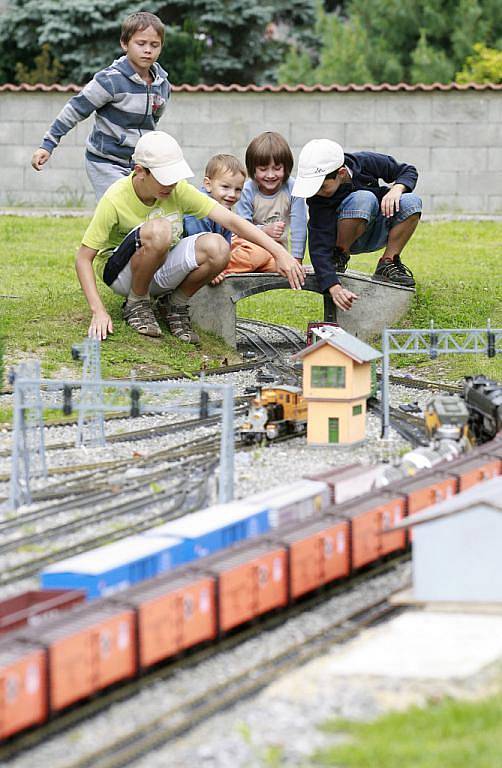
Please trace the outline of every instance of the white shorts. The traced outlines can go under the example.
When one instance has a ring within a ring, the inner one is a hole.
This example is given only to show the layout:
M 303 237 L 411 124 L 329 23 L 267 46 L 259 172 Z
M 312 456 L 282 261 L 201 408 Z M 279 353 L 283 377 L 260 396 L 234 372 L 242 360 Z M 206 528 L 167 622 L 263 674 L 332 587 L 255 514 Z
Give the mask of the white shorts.
M 150 295 L 157 296 L 174 291 L 183 281 L 188 274 L 199 266 L 196 260 L 195 249 L 195 242 L 199 236 L 207 233 L 198 233 L 181 239 L 175 247 L 168 251 L 163 265 L 156 271 L 149 287 Z M 130 260 L 120 272 L 110 287 L 117 294 L 127 296 L 131 290 L 132 276 Z

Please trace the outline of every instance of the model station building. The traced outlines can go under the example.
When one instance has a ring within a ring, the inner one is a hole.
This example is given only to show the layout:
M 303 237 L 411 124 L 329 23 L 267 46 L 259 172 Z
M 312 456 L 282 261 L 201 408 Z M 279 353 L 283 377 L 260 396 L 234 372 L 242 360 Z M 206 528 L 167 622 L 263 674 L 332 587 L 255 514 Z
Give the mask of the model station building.
M 303 395 L 308 405 L 307 443 L 315 445 L 328 444 L 352 444 L 364 440 L 366 433 L 366 401 L 371 392 L 372 382 L 371 363 L 383 356 L 377 350 L 340 328 L 317 329 L 318 341 L 296 354 L 293 359 L 303 362 Z

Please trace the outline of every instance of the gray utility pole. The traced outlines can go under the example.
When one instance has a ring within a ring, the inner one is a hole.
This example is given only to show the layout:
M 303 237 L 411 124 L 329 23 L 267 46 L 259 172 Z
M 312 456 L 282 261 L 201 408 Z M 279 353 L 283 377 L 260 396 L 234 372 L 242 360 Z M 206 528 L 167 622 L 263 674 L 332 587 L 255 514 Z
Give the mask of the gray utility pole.
M 234 437 L 233 416 L 234 412 L 233 389 L 232 385 L 228 385 L 223 389 L 222 422 L 220 457 L 219 503 L 225 503 L 231 501 L 234 496 Z
M 100 340 L 96 337 L 86 338 L 81 344 L 72 346 L 72 359 L 83 361 L 83 367 L 81 393 L 80 399 L 76 443 L 77 448 L 86 445 L 91 447 L 104 446 L 106 442 L 105 438 L 103 404 L 103 395 L 101 373 Z
M 436 359 L 439 354 L 485 354 L 491 358 L 498 354 L 502 353 L 502 329 L 492 329 L 488 318 L 486 329 L 435 329 L 433 320 L 429 329 L 384 329 L 382 339 L 383 362 L 382 367 L 382 425 L 381 438 L 387 438 L 389 430 L 389 392 L 390 354 L 403 354 L 407 355 L 426 354 L 432 359 Z
M 21 363 L 16 370 L 14 382 L 14 426 L 13 437 L 10 494 L 9 502 L 11 508 L 16 508 L 22 504 L 28 504 L 32 501 L 30 485 L 30 479 L 37 476 L 47 478 L 43 422 L 43 405 L 41 395 L 40 363 L 36 360 Z

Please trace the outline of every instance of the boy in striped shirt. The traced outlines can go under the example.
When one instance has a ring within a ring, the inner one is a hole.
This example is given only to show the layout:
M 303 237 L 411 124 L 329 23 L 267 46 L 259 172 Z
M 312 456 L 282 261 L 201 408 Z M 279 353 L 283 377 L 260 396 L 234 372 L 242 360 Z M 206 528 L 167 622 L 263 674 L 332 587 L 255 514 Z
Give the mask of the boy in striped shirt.
M 76 124 L 95 112 L 95 124 L 86 141 L 86 170 L 98 201 L 113 182 L 132 172 L 131 159 L 137 142 L 142 134 L 155 129 L 169 99 L 171 87 L 167 79 L 167 74 L 157 62 L 164 40 L 164 25 L 158 17 L 148 12 L 136 12 L 127 17 L 122 26 L 120 44 L 125 55 L 114 61 L 112 65 L 98 72 L 80 93 L 71 98 L 61 111 L 45 135 L 40 147 L 33 154 L 32 167 L 39 172 L 47 162 L 58 143 Z

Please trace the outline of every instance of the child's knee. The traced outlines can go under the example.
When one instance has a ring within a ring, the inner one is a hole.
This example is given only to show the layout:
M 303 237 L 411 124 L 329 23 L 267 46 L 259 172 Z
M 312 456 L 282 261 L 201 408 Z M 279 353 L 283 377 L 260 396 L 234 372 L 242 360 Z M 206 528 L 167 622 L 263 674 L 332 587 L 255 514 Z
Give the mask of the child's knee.
M 403 220 L 416 214 L 416 215 L 420 216 L 422 211 L 422 201 L 420 197 L 414 193 L 404 193 L 400 199 L 400 213 Z
M 164 218 L 159 218 L 146 222 L 141 228 L 141 239 L 142 245 L 163 254 L 169 248 L 172 238 L 172 228 L 170 222 Z
M 200 236 L 196 242 L 196 255 L 197 261 L 200 265 L 205 262 L 215 269 L 222 270 L 227 266 L 230 259 L 230 246 L 224 237 L 218 234 L 213 233 L 209 233 Z
M 339 209 L 345 214 L 345 218 L 350 218 L 349 213 L 354 218 L 363 218 L 368 219 L 375 218 L 379 212 L 379 202 L 377 197 L 370 190 L 357 190 L 349 195 L 343 202 Z

